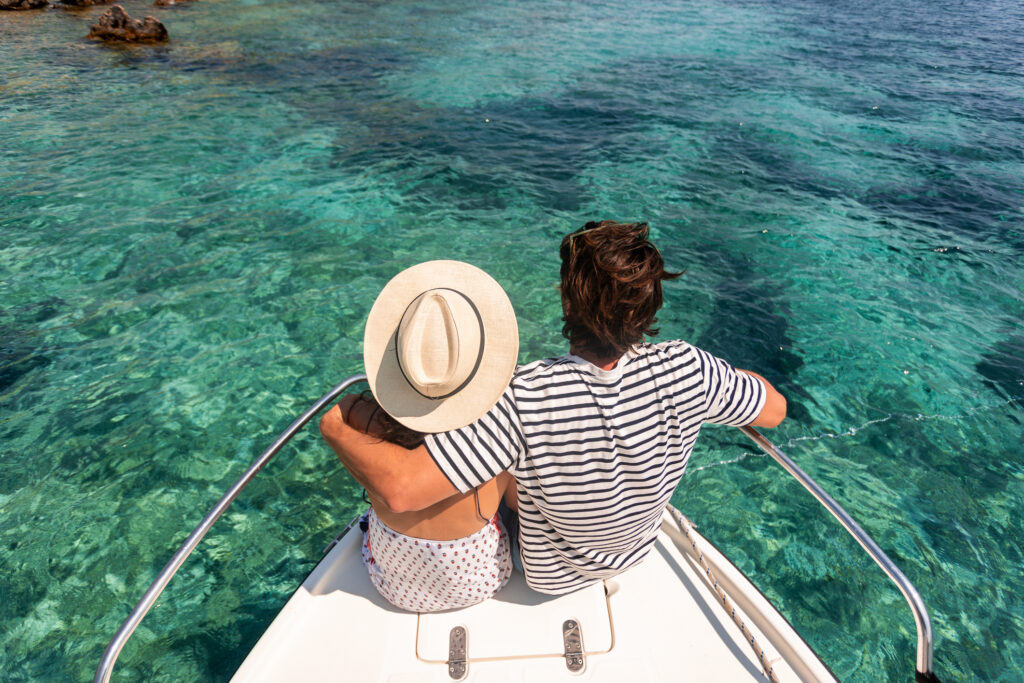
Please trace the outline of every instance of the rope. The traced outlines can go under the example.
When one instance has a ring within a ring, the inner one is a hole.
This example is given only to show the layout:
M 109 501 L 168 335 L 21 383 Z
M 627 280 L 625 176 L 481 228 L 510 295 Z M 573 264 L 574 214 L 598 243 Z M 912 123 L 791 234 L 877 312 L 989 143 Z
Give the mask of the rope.
M 699 549 L 694 539 L 690 534 L 691 526 L 682 514 L 676 508 L 669 506 L 673 516 L 690 542 L 692 548 L 697 556 L 698 562 L 703 570 L 725 608 L 729 613 L 735 623 L 739 628 L 757 656 L 764 674 L 773 683 L 780 683 L 771 663 L 766 661 L 764 649 L 760 646 L 755 637 L 749 630 L 717 580 L 704 558 L 703 552 Z

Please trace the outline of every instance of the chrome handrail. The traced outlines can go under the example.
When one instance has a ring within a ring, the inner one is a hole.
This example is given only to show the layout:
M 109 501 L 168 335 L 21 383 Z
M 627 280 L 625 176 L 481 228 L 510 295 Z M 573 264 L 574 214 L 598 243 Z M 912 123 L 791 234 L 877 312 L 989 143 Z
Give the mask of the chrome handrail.
M 808 475 L 770 441 L 753 428 L 747 426 L 739 428 L 801 483 L 846 529 L 896 585 L 910 606 L 916 620 L 918 639 L 916 669 L 918 681 L 937 681 L 933 669 L 933 635 L 927 608 L 915 587 L 877 544 L 837 502 L 833 499 Z
M 176 572 L 221 515 L 253 478 L 312 417 L 354 384 L 366 379 L 366 374 L 358 374 L 349 377 L 333 388 L 297 419 L 253 462 L 243 475 L 207 514 L 166 565 L 112 639 L 105 650 L 94 679 L 94 683 L 108 683 L 117 657 L 128 640 Z

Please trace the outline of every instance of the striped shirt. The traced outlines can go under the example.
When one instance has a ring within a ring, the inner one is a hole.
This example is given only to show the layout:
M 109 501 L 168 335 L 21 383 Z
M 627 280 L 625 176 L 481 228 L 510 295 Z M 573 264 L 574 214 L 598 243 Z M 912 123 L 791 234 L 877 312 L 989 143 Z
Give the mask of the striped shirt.
M 433 460 L 459 491 L 466 492 L 506 470 L 515 475 L 519 500 L 520 545 L 527 582 L 536 591 L 553 594 L 565 593 L 615 575 L 641 561 L 653 545 L 664 509 L 682 475 L 703 422 L 740 426 L 752 422 L 762 410 L 767 395 L 760 380 L 738 371 L 724 361 L 680 340 L 655 344 L 642 344 L 625 353 L 613 370 L 603 370 L 573 355 L 538 361 L 518 368 L 499 402 L 479 420 L 457 430 L 427 436 L 425 444 Z

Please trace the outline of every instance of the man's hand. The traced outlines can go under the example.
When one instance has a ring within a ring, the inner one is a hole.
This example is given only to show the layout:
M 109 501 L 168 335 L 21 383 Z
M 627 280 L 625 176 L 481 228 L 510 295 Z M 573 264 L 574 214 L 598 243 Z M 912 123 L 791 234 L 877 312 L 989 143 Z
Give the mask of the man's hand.
M 365 434 L 372 434 L 371 423 L 375 410 L 379 409 L 376 404 L 362 399 L 359 394 L 347 394 L 339 402 L 337 406 L 346 425 Z

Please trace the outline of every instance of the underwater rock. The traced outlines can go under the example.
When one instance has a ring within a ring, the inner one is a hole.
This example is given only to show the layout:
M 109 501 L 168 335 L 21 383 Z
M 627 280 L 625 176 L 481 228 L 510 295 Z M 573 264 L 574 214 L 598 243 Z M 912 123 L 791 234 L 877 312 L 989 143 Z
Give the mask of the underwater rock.
M 0 0 L 0 10 L 26 10 L 41 9 L 47 7 L 49 4 L 48 0 Z
M 171 6 L 183 4 L 190 4 L 192 0 L 155 0 L 154 5 L 157 6 Z
M 66 7 L 81 8 L 95 5 L 106 4 L 114 0 L 61 0 L 62 5 Z
M 991 388 L 1005 392 L 1007 396 L 1014 400 L 1024 399 L 1024 334 L 1015 334 L 1006 339 L 1000 341 L 990 348 L 975 365 L 976 371 L 985 378 L 985 383 Z
M 120 5 L 115 5 L 100 16 L 96 24 L 91 27 L 88 38 L 109 41 L 142 42 L 160 42 L 168 40 L 169 36 L 165 27 L 161 22 L 151 16 L 147 16 L 141 21 L 130 17 Z
M 10 325 L 0 324 L 0 391 L 6 391 L 19 382 L 39 385 L 43 380 L 44 373 L 36 371 L 45 369 L 51 361 L 47 355 L 50 349 L 35 342 L 36 328 L 28 325 Z

